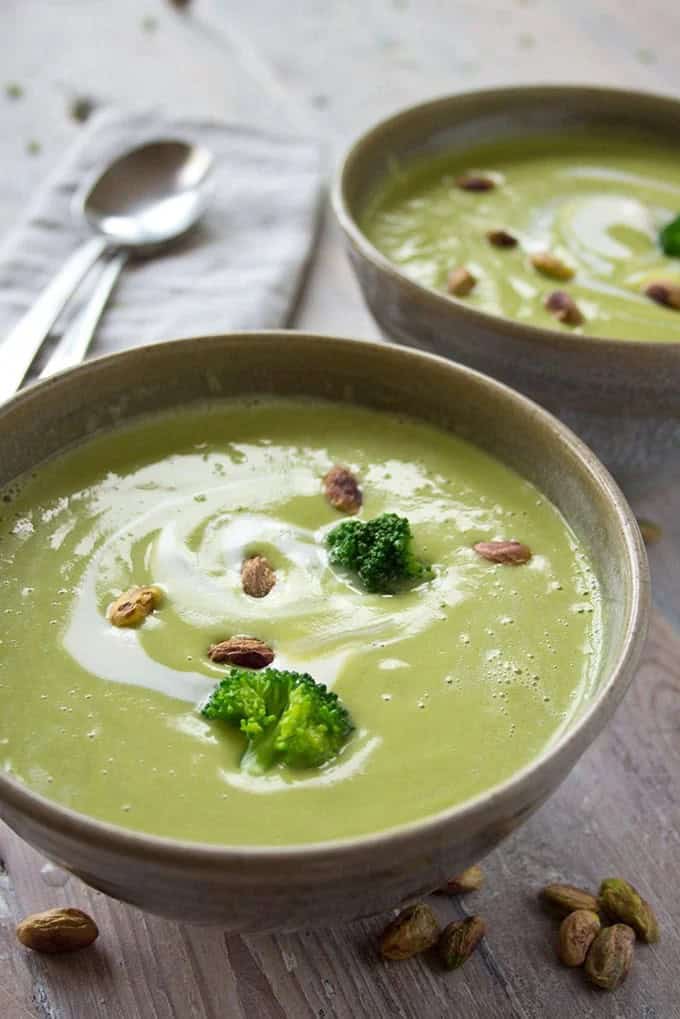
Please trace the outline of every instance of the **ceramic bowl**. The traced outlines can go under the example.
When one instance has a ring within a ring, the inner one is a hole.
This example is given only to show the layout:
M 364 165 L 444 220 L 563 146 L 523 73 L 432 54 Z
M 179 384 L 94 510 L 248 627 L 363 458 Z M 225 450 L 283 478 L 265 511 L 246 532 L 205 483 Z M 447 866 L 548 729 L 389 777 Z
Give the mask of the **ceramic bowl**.
M 366 203 L 394 167 L 497 140 L 527 137 L 587 126 L 601 134 L 643 127 L 676 140 L 680 134 L 680 102 L 669 98 L 617 90 L 566 86 L 562 87 L 523 87 L 454 95 L 404 110 L 367 131 L 352 147 L 343 162 L 334 186 L 333 203 L 366 303 L 386 337 L 451 358 L 495 376 L 541 403 L 576 430 L 591 446 L 624 485 L 639 484 L 680 462 L 680 314 L 678 318 L 678 343 L 620 341 L 569 335 L 566 331 L 526 325 L 472 308 L 467 303 L 412 281 L 371 244 L 357 224 Z
M 265 931 L 335 924 L 382 911 L 441 885 L 451 874 L 480 859 L 538 807 L 558 785 L 611 716 L 634 674 L 645 634 L 648 610 L 648 579 L 645 554 L 635 520 L 613 480 L 594 456 L 569 430 L 529 400 L 489 378 L 444 359 L 390 345 L 282 332 L 188 339 L 139 349 L 92 361 L 30 388 L 0 408 L 0 485 L 7 482 L 88 435 L 154 411 L 185 408 L 234 394 L 306 395 L 413 415 L 462 435 L 511 465 L 555 502 L 591 555 L 604 597 L 604 649 L 594 695 L 570 728 L 533 762 L 502 784 L 466 803 L 414 823 L 365 837 L 285 848 L 212 846 L 176 841 L 124 830 L 79 814 L 46 799 L 0 772 L 0 816 L 23 838 L 50 859 L 106 893 L 150 911 L 183 920 L 216 924 L 237 931 Z

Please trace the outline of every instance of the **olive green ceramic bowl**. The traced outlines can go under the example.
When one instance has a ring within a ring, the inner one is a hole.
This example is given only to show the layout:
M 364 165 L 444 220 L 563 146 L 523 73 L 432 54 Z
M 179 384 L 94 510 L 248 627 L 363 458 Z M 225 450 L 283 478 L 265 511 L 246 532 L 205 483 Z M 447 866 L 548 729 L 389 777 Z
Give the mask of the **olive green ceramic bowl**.
M 371 129 L 353 145 L 342 164 L 334 188 L 333 202 L 366 303 L 386 337 L 455 359 L 506 382 L 541 403 L 576 430 L 624 484 L 638 483 L 680 464 L 680 314 L 678 318 L 678 344 L 608 340 L 571 335 L 566 332 L 526 325 L 478 310 L 455 298 L 412 281 L 370 243 L 358 225 L 364 206 L 389 173 L 424 158 L 497 140 L 521 138 L 587 126 L 606 137 L 607 132 L 643 127 L 676 140 L 680 137 L 680 101 L 652 95 L 598 88 L 562 86 L 556 87 L 523 87 L 454 95 L 404 110 Z
M 560 783 L 615 710 L 636 670 L 648 620 L 648 580 L 645 554 L 635 520 L 615 484 L 591 452 L 560 423 L 530 401 L 493 380 L 444 359 L 388 345 L 281 332 L 190 339 L 144 348 L 93 361 L 35 386 L 0 407 L 0 485 L 7 482 L 87 436 L 151 411 L 188 408 L 206 400 L 246 393 L 316 396 L 389 411 L 407 412 L 469 438 L 533 481 L 560 509 L 590 553 L 604 596 L 604 648 L 595 694 L 569 729 L 525 769 L 473 800 L 409 825 L 350 840 L 288 847 L 219 847 L 171 840 L 125 830 L 79 814 L 47 800 L 0 771 L 0 816 L 24 839 L 54 861 L 110 895 L 159 914 L 248 932 L 332 924 L 383 911 L 442 884 L 447 877 L 482 857 L 534 811 Z

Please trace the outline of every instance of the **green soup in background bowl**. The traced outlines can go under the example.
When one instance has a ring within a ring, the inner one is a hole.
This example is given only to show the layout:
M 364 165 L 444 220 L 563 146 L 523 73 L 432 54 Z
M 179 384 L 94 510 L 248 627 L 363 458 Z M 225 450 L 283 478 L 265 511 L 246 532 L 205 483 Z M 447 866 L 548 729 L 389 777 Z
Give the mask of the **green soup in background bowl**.
M 157 912 L 249 931 L 328 923 L 376 912 L 432 887 L 488 850 L 545 799 L 613 711 L 634 671 L 645 629 L 648 593 L 644 553 L 629 509 L 604 470 L 567 430 L 523 398 L 482 376 L 430 356 L 372 344 L 274 332 L 188 340 L 101 359 L 32 388 L 1 408 L 2 448 L 3 647 L 0 675 L 2 761 L 0 811 L 14 829 L 44 853 L 110 894 Z M 262 637 L 275 651 L 274 667 L 305 670 L 334 688 L 351 713 L 356 728 L 339 754 L 322 768 L 296 771 L 280 766 L 255 777 L 242 771 L 243 734 L 201 716 L 200 703 L 225 670 L 207 658 L 208 645 L 234 633 Z M 373 594 L 327 562 L 323 538 L 342 517 L 324 498 L 320 479 L 334 461 L 348 463 L 360 478 L 365 499 L 357 520 L 395 511 L 410 518 L 417 550 L 432 569 L 403 591 Z M 137 630 L 116 630 L 105 617 L 108 601 L 132 583 L 160 585 L 165 601 Z M 254 549 L 267 552 L 278 582 L 264 599 L 245 597 L 237 565 Z M 474 543 L 516 537 L 531 545 L 531 560 L 516 566 L 490 563 L 474 552 Z
M 360 226 L 377 248 L 418 283 L 446 292 L 449 274 L 458 267 L 468 267 L 477 282 L 461 300 L 473 308 L 533 326 L 571 330 L 582 335 L 638 341 L 680 342 L 680 307 L 665 306 L 646 295 L 648 287 L 664 282 L 680 291 L 680 245 L 677 258 L 664 253 L 660 240 L 663 227 L 680 215 L 680 146 L 646 133 L 612 133 L 604 147 L 601 135 L 584 128 L 563 134 L 492 144 L 450 154 L 411 169 L 396 169 L 364 213 Z M 580 314 L 577 321 L 561 321 L 550 310 L 548 298 L 557 289 L 569 294 Z M 565 267 L 561 279 L 558 265 L 552 278 L 531 261 L 546 251 Z M 475 183 L 489 188 L 477 192 Z
M 408 109 L 377 125 L 354 144 L 340 167 L 333 202 L 365 299 L 386 337 L 449 356 L 488 372 L 537 399 L 578 431 L 624 483 L 633 485 L 678 465 L 680 448 L 680 309 L 659 303 L 660 286 L 680 295 L 680 258 L 664 253 L 659 239 L 662 228 L 680 213 L 680 103 L 672 99 L 600 88 L 555 86 L 513 88 L 451 96 Z M 450 272 L 463 267 L 474 281 L 446 292 Z M 548 254 L 564 272 L 546 273 L 533 262 Z M 565 296 L 573 302 L 577 317 L 558 317 Z

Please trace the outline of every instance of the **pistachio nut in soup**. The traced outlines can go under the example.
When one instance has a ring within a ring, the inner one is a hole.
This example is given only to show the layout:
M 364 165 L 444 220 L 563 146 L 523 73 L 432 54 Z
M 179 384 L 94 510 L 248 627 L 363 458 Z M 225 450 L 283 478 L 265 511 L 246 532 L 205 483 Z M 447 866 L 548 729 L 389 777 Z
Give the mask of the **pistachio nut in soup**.
M 417 420 L 344 405 L 263 398 L 217 404 L 148 418 L 96 436 L 65 452 L 5 490 L 0 526 L 1 578 L 0 741 L 2 770 L 47 798 L 106 822 L 167 837 L 222 844 L 294 844 L 363 835 L 431 815 L 491 788 L 543 753 L 587 703 L 596 684 L 600 651 L 600 595 L 589 559 L 560 513 L 538 490 L 507 466 L 461 439 Z
M 680 146 L 656 135 L 608 133 L 605 144 L 601 136 L 579 129 L 556 136 L 499 142 L 405 166 L 397 164 L 366 206 L 361 219 L 362 230 L 373 244 L 414 281 L 457 298 L 469 307 L 529 325 L 563 330 L 570 333 L 627 340 L 669 342 L 680 341 Z

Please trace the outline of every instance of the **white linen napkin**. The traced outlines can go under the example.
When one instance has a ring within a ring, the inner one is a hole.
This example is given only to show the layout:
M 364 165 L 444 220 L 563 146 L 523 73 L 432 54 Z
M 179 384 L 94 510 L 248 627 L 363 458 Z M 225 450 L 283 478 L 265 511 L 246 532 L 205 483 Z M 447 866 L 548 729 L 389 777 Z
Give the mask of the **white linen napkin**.
M 75 220 L 70 207 L 74 194 L 92 174 L 126 149 L 159 138 L 177 138 L 202 143 L 214 153 L 213 198 L 197 228 L 162 254 L 128 263 L 102 320 L 90 352 L 93 356 L 155 341 L 215 332 L 286 325 L 314 240 L 321 176 L 321 160 L 318 145 L 308 139 L 263 131 L 246 126 L 193 119 L 175 119 L 149 111 L 131 113 L 104 111 L 94 116 L 0 248 L 0 369 L 2 361 L 2 339 L 72 252 L 88 237 L 87 227 Z M 53 331 L 56 336 L 77 310 L 75 301 Z M 36 363 L 43 362 L 51 344 Z

